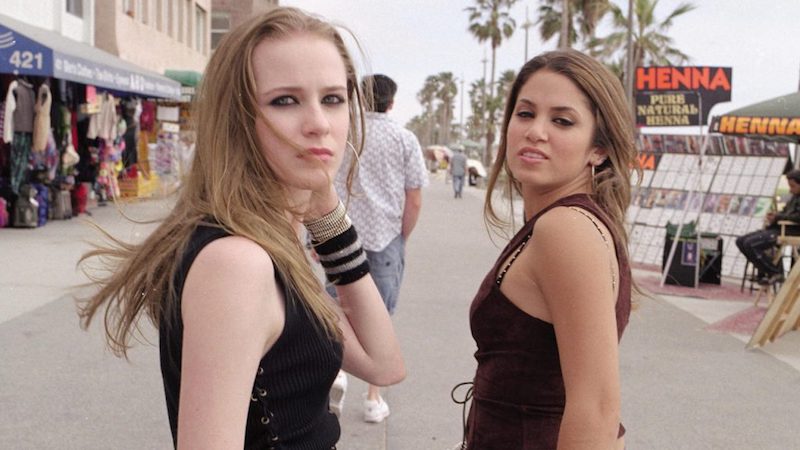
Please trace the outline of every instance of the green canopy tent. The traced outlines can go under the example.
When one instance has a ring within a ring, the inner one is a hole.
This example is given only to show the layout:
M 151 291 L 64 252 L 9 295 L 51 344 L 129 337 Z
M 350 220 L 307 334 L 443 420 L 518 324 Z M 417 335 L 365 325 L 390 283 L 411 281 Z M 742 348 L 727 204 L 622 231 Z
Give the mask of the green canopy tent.
M 182 86 L 187 86 L 196 87 L 199 85 L 202 78 L 202 74 L 198 72 L 189 70 L 171 70 L 167 69 L 169 70 L 165 70 L 165 76 L 181 83 Z
M 709 131 L 729 135 L 735 135 L 791 143 L 800 143 L 800 91 L 764 101 L 740 108 L 722 115 L 713 117 Z

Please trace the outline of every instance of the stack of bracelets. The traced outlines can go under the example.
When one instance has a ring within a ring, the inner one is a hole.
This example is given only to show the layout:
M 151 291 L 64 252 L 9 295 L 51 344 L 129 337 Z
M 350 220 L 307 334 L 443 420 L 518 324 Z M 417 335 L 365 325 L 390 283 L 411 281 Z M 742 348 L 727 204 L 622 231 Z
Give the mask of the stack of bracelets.
M 344 206 L 340 201 L 335 209 L 320 218 L 304 223 L 312 239 L 312 244 L 318 256 L 327 278 L 333 285 L 345 285 L 355 282 L 369 273 L 369 265 L 360 240 L 355 229 L 346 213 Z

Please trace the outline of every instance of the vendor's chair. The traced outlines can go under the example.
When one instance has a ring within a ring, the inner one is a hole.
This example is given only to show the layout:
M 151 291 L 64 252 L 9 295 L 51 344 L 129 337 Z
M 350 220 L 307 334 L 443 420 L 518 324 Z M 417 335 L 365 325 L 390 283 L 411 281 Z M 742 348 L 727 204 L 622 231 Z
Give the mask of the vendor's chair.
M 781 220 L 777 222 L 780 227 L 780 233 L 776 240 L 776 244 L 778 248 L 775 256 L 774 263 L 783 267 L 783 258 L 790 258 L 789 265 L 789 271 L 800 256 L 800 235 L 791 235 L 786 233 L 787 226 L 800 226 L 797 222 Z M 783 280 L 782 276 L 777 282 L 759 286 L 754 304 L 757 306 L 762 297 L 766 297 L 769 305 L 772 301 L 779 290 L 779 286 Z
M 781 220 L 777 223 L 780 228 L 780 233 L 776 239 L 775 263 L 783 265 L 781 260 L 784 258 L 790 258 L 789 265 L 790 269 L 800 257 L 800 235 L 791 235 L 786 232 L 788 226 L 800 226 L 797 222 Z M 759 274 L 749 261 L 747 260 L 741 286 L 740 291 L 744 291 L 745 285 L 748 281 L 750 293 L 758 290 L 755 301 L 756 306 L 762 298 L 767 298 L 768 302 L 771 302 L 780 287 L 780 280 L 774 283 L 759 283 Z
M 780 252 L 775 256 L 778 258 L 789 256 L 791 257 L 790 268 L 800 255 L 800 235 L 790 235 L 786 233 L 786 226 L 800 226 L 797 222 L 781 220 L 777 223 L 780 227 L 780 234 L 777 239 L 777 243 L 780 248 Z M 789 255 L 785 255 L 787 247 L 791 247 L 791 251 Z

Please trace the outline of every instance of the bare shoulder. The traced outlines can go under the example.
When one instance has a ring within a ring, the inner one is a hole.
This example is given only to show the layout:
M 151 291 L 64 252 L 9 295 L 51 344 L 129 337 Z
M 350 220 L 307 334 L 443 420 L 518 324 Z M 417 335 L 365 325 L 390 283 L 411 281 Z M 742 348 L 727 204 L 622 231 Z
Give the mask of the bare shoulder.
M 271 310 L 279 307 L 275 280 L 273 263 L 268 253 L 256 243 L 243 237 L 229 236 L 212 241 L 202 249 L 190 267 L 184 287 L 182 302 L 182 308 L 185 320 L 187 313 L 200 310 L 207 313 L 224 315 L 233 322 L 246 323 L 256 317 L 281 316 L 277 314 L 266 314 Z
M 610 244 L 610 233 L 601 220 L 588 211 L 581 208 L 563 206 L 565 207 L 556 207 L 546 212 L 537 220 L 534 233 L 535 237 L 532 241 L 538 252 L 550 257 L 560 259 L 567 258 L 571 264 L 576 264 L 584 265 L 593 263 L 591 257 L 607 257 L 608 243 Z
M 268 275 L 272 276 L 273 264 L 267 252 L 260 246 L 251 240 L 240 236 L 228 236 L 213 241 L 206 245 L 197 256 L 192 267 L 196 264 L 216 266 L 219 271 L 230 273 L 234 276 L 238 273 L 253 274 L 264 274 L 264 269 L 269 269 Z

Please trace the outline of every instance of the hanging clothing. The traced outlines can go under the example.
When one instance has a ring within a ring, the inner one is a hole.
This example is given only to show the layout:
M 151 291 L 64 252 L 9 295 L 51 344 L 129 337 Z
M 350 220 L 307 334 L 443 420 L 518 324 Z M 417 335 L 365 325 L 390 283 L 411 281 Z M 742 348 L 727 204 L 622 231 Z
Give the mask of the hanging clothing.
M 144 131 L 153 131 L 155 122 L 156 110 L 156 103 L 149 101 L 143 101 L 141 104 L 142 110 L 139 119 L 140 129 Z
M 11 150 L 11 165 L 10 170 L 11 188 L 14 193 L 18 195 L 20 186 L 27 182 L 29 167 L 29 157 L 31 145 L 31 133 L 14 133 L 13 142 Z
M 14 95 L 14 92 L 18 85 L 17 81 L 12 81 L 9 86 L 6 97 L 4 110 L 3 127 L 3 142 L 7 143 L 11 143 L 13 139 L 14 129 L 14 125 L 13 120 L 16 107 L 16 99 Z
M 32 152 L 44 152 L 46 147 L 51 126 L 51 108 L 52 98 L 48 84 L 42 84 L 39 88 L 36 103 L 34 107 L 35 114 L 33 128 L 33 135 Z
M 117 138 L 117 123 L 116 102 L 114 97 L 109 94 L 105 94 L 101 97 L 100 112 L 91 116 L 87 136 L 90 139 L 100 138 L 108 140 L 113 140 Z
M 16 106 L 13 119 L 14 123 L 14 132 L 32 133 L 34 116 L 35 94 L 33 89 L 33 85 L 22 79 L 18 79 L 18 84 L 14 91 L 16 95 Z

